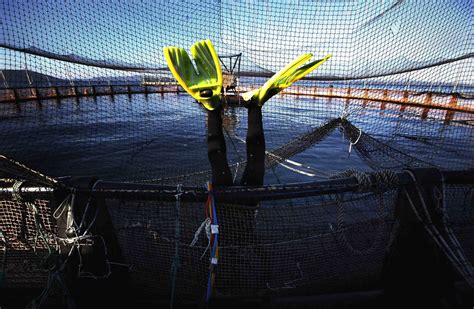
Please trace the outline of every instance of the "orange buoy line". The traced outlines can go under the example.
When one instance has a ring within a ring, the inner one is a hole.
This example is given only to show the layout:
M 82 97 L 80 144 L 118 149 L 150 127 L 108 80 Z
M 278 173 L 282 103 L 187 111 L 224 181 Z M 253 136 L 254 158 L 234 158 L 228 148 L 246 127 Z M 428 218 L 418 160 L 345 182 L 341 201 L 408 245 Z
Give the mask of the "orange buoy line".
M 428 92 L 419 92 L 404 90 L 376 89 L 364 88 L 344 88 L 322 87 L 314 87 L 301 86 L 294 87 L 284 90 L 282 94 L 290 95 L 323 97 L 369 101 L 375 101 L 385 103 L 390 103 L 432 109 L 441 109 L 456 112 L 474 113 L 474 102 L 468 99 L 461 99 L 461 101 L 470 102 L 469 104 L 459 104 L 459 97 L 455 94 L 439 94 Z M 253 86 L 245 85 L 238 90 L 241 92 L 249 91 L 258 86 Z
M 423 108 L 440 109 L 456 112 L 474 113 L 474 104 L 470 104 L 471 100 L 465 99 L 459 99 L 456 94 L 439 94 L 428 92 L 419 92 L 404 90 L 357 88 L 350 87 L 346 88 L 303 86 L 297 86 L 282 90 L 282 95 L 310 96 L 319 97 L 338 98 L 352 100 L 374 101 L 397 104 Z M 180 86 L 175 83 L 159 83 L 148 84 L 144 83 L 140 85 L 108 85 L 74 86 L 37 87 L 17 88 L 12 88 L 0 89 L 0 103 L 16 102 L 49 99 L 57 99 L 73 97 L 114 95 L 121 94 L 126 94 L 130 95 L 140 93 L 180 93 L 185 91 Z M 259 87 L 258 85 L 240 85 L 237 90 L 237 94 L 255 89 Z M 461 102 L 469 102 L 469 104 L 458 104 Z

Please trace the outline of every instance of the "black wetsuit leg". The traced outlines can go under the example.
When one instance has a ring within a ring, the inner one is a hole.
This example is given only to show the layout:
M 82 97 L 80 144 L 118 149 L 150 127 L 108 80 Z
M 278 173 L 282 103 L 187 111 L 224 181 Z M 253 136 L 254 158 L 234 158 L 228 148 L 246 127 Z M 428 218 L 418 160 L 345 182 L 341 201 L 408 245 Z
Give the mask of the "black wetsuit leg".
M 262 108 L 253 102 L 248 107 L 248 128 L 246 140 L 247 158 L 247 164 L 241 181 L 241 185 L 248 186 L 259 186 L 263 185 L 265 166 L 265 141 L 262 118 Z
M 208 111 L 208 133 L 207 137 L 208 151 L 208 156 L 212 171 L 212 181 L 215 186 L 229 186 L 233 184 L 232 176 L 228 164 L 226 152 L 226 146 L 222 128 L 222 115 L 221 117 L 222 108 L 220 107 L 212 111 Z
M 234 203 L 242 206 L 221 205 L 219 209 L 220 233 L 219 243 L 224 246 L 231 245 L 232 249 L 227 250 L 227 263 L 220 266 L 223 272 L 232 273 L 234 288 L 240 291 L 252 289 L 257 286 L 263 286 L 265 278 L 258 274 L 262 270 L 254 268 L 260 265 L 256 259 L 266 259 L 266 251 L 253 246 L 259 243 L 256 231 L 256 217 L 259 201 L 246 201 L 242 204 L 237 201 Z M 249 104 L 248 111 L 247 154 L 247 164 L 240 185 L 257 186 L 263 185 L 265 156 L 265 143 L 263 129 L 261 108 L 255 104 Z M 233 184 L 232 177 L 226 156 L 226 146 L 222 128 L 222 112 L 219 108 L 213 111 L 208 111 L 208 155 L 212 170 L 213 185 L 222 186 L 229 186 Z M 249 277 L 250 273 L 257 274 Z
M 263 268 L 268 260 L 268 254 L 264 246 L 258 246 L 263 242 L 257 228 L 258 222 L 257 215 L 260 207 L 260 203 L 257 199 L 245 201 L 240 209 L 238 215 L 238 233 L 235 237 L 235 242 L 239 249 L 239 259 L 236 261 L 238 269 L 234 272 L 236 285 L 242 290 L 251 290 L 264 287 L 268 281 Z M 262 118 L 262 107 L 260 107 L 252 101 L 248 106 L 248 128 L 246 140 L 247 158 L 247 163 L 240 184 L 244 186 L 259 186 L 263 185 L 265 168 L 265 142 Z

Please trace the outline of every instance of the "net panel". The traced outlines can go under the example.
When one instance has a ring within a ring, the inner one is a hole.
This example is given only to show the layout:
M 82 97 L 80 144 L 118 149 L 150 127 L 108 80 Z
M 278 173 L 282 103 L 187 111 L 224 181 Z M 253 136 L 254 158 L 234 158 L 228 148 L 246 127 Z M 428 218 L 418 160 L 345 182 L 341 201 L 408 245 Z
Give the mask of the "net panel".
M 45 288 L 49 274 L 47 259 L 51 255 L 51 251 L 55 244 L 47 239 L 42 238 L 36 225 L 35 212 L 22 203 L 3 197 L 0 203 L 2 210 L 0 213 L 0 231 L 2 231 L 2 265 L 1 269 L 2 275 L 2 288 Z M 39 217 L 38 219 L 45 228 L 45 232 L 49 234 L 56 234 L 56 224 L 53 218 L 49 200 L 35 200 L 34 204 L 38 210 Z
M 344 193 L 293 199 L 281 199 L 252 206 L 240 204 L 218 203 L 217 211 L 220 230 L 218 270 L 213 292 L 214 297 L 235 297 L 290 296 L 355 291 L 378 287 L 383 274 L 389 248 L 399 231 L 394 208 L 400 191 L 396 189 L 387 191 Z M 195 301 L 205 295 L 208 280 L 210 251 L 205 212 L 202 203 L 190 202 L 171 202 L 158 199 L 150 200 L 140 200 L 138 195 L 132 199 L 111 197 L 104 200 L 107 207 L 125 264 L 129 270 L 133 289 L 147 299 L 168 299 L 173 288 L 175 297 L 181 301 Z M 4 287 L 45 287 L 48 273 L 45 267 L 45 259 L 48 255 L 46 242 L 36 241 L 38 229 L 34 224 L 34 213 L 21 202 L 13 202 L 5 195 L 1 206 L 10 210 L 2 216 L 0 228 L 6 232 L 6 253 Z M 447 227 L 452 229 L 470 263 L 474 262 L 472 230 L 472 185 L 446 185 L 446 203 Z M 37 202 L 44 233 L 48 235 L 58 234 L 47 199 Z M 177 271 L 173 276 L 173 266 Z M 106 262 L 119 262 L 113 259 Z M 83 261 L 87 264 L 87 256 Z
M 472 228 L 471 224 L 473 215 L 471 209 L 473 207 L 467 206 L 473 204 L 474 200 L 474 191 L 472 186 L 456 186 L 448 187 L 445 196 L 453 202 L 447 204 L 448 214 L 449 212 L 448 225 L 454 232 L 457 236 L 466 255 L 471 261 L 474 256 L 474 248 L 472 244 Z
M 254 207 L 224 204 L 217 209 L 220 224 L 219 271 L 216 280 L 217 294 L 231 296 L 240 295 L 247 296 L 283 292 L 294 289 L 313 288 L 320 291 L 343 290 L 356 281 L 367 287 L 375 283 L 380 274 L 392 226 L 392 209 L 384 206 L 393 204 L 394 192 L 378 195 L 346 196 L 339 202 L 330 197 L 279 201 Z M 107 201 L 122 247 L 133 270 L 132 275 L 135 284 L 151 294 L 169 295 L 170 272 L 176 245 L 176 209 L 174 203 L 138 202 L 122 204 L 117 201 Z M 177 294 L 194 300 L 205 291 L 209 267 L 208 240 L 204 231 L 196 236 L 196 232 L 205 218 L 201 204 L 184 204 L 179 208 L 179 270 L 176 279 Z M 192 239 L 198 239 L 191 248 Z
M 2 40 L 3 47 L 19 50 L 23 49 L 42 56 L 100 67 L 105 66 L 132 71 L 166 69 L 164 59 L 158 55 L 164 45 L 189 46 L 198 38 L 210 38 L 224 54 L 244 53 L 243 70 L 255 73 L 275 72 L 291 59 L 304 52 L 316 52 L 320 57 L 334 52 L 335 63 L 342 62 L 344 66 L 327 65 L 320 75 L 338 79 L 388 75 L 461 60 L 472 56 L 472 45 L 466 32 L 453 30 L 470 28 L 468 17 L 471 9 L 466 1 L 424 4 L 389 1 L 375 5 L 368 3 L 337 3 L 323 2 L 290 4 L 281 1 L 256 3 L 225 1 L 186 1 L 144 1 L 136 3 L 110 3 L 105 1 L 67 4 L 58 9 L 54 1 L 27 3 L 4 1 L 1 6 L 5 14 L 5 27 Z M 366 41 L 380 47 L 376 54 Z M 64 26 L 62 20 L 66 16 L 69 22 Z M 414 17 L 420 14 L 425 17 L 421 19 Z M 449 37 L 449 43 L 444 39 Z
M 472 44 L 469 18 L 472 8 L 464 1 L 422 4 L 396 1 L 380 3 L 333 3 L 322 1 L 313 3 L 206 1 L 143 1 L 132 3 L 99 1 L 63 4 L 59 9 L 55 1 L 23 2 L 1 1 L 4 18 L 0 47 L 2 89 L 0 96 L 5 104 L 1 104 L 2 126 L 2 153 L 52 176 L 88 174 L 111 180 L 133 181 L 173 179 L 209 170 L 205 147 L 206 112 L 185 95 L 169 73 L 162 52 L 162 47 L 172 45 L 188 48 L 197 40 L 210 38 L 224 63 L 235 64 L 227 55 L 242 55 L 239 63 L 237 93 L 260 87 L 266 79 L 296 56 L 310 51 L 317 59 L 331 53 L 333 57 L 309 76 L 270 101 L 263 107 L 267 150 L 285 149 L 334 118 L 345 117 L 361 130 L 397 150 L 443 169 L 460 169 L 473 166 L 472 141 Z M 346 161 L 342 150 L 350 147 L 337 130 L 326 136 L 324 142 L 301 147 L 297 153 L 288 153 L 282 159 L 293 157 L 300 165 L 311 166 L 320 178 L 348 168 L 363 170 L 379 168 L 373 164 L 369 166 L 355 153 Z M 223 115 L 229 160 L 233 165 L 245 160 L 246 109 L 229 104 Z M 268 164 L 266 183 L 312 180 L 306 176 L 301 177 L 282 166 L 281 161 L 276 165 Z M 326 163 L 337 156 L 338 166 Z M 199 178 L 193 185 L 204 183 Z

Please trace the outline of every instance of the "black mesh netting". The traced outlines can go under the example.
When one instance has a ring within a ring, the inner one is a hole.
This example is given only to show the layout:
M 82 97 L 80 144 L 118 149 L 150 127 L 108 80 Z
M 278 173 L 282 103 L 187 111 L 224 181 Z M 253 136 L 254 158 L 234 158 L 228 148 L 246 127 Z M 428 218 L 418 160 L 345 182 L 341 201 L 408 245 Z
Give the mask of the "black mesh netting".
M 19 202 L 3 198 L 0 202 L 1 207 L 0 220 L 0 229 L 2 232 L 0 239 L 1 281 L 2 287 L 11 288 L 43 288 L 46 284 L 50 265 L 46 261 L 52 252 L 56 249 L 54 241 L 50 241 L 51 235 L 56 234 L 56 225 L 51 213 L 50 204 L 48 200 L 36 200 L 32 203 L 39 213 L 38 221 L 31 206 L 29 207 Z M 44 226 L 47 239 L 40 236 L 38 231 L 37 221 Z
M 259 294 L 285 292 L 295 289 L 313 288 L 320 291 L 343 290 L 348 288 L 355 282 L 368 286 L 376 281 L 381 271 L 393 221 L 391 205 L 394 197 L 393 193 L 387 193 L 380 196 L 370 194 L 354 197 L 345 196 L 346 201 L 336 202 L 336 198 L 331 197 L 285 200 L 262 204 L 258 207 L 223 204 L 217 210 L 220 225 L 219 268 L 216 280 L 217 294 L 254 296 Z M 179 268 L 176 279 L 177 292 L 184 297 L 199 297 L 205 291 L 209 269 L 209 258 L 208 239 L 204 230 L 195 235 L 205 218 L 202 205 L 193 203 L 181 205 L 178 215 L 174 203 L 144 202 L 122 203 L 118 201 L 110 201 L 111 213 L 127 262 L 133 265 L 133 281 L 149 293 L 165 296 L 169 294 L 171 271 L 176 245 L 176 230 L 179 229 Z M 198 239 L 194 246 L 190 246 L 194 238 Z M 179 227 L 175 224 L 178 216 Z
M 399 231 L 394 215 L 398 190 L 389 190 L 384 192 L 339 193 L 320 196 L 263 202 L 256 206 L 220 203 L 216 210 L 220 229 L 218 272 L 216 278 L 213 295 L 222 296 L 304 295 L 308 293 L 317 293 L 366 289 L 379 285 L 389 247 Z M 103 201 L 107 207 L 123 257 L 123 263 L 129 268 L 132 286 L 145 296 L 167 300 L 173 287 L 175 295 L 180 300 L 196 300 L 204 295 L 209 274 L 209 226 L 205 226 L 206 217 L 203 203 L 154 200 L 136 200 L 141 192 L 136 192 L 136 198 L 108 198 Z M 25 202 L 3 199 L 0 221 L 4 237 L 5 252 L 4 283 L 5 287 L 46 285 L 49 270 L 45 261 L 51 254 L 47 249 L 56 247 L 61 240 L 53 237 L 57 228 L 49 202 L 45 200 L 33 201 L 39 212 L 41 227 L 36 226 L 33 212 Z M 445 189 L 447 225 L 454 233 L 470 263 L 474 261 L 474 247 L 472 235 L 473 197 L 472 185 L 447 185 Z M 119 261 L 109 258 L 107 262 L 114 263 Z M 177 270 L 173 276 L 173 264 Z
M 309 181 L 308 174 L 324 177 L 348 168 L 364 170 L 381 168 L 373 163 L 367 165 L 355 153 L 347 160 L 348 144 L 337 130 L 321 137 L 324 142 L 295 145 L 296 141 L 335 118 L 345 117 L 361 130 L 400 152 L 442 169 L 460 169 L 473 167 L 472 48 L 470 16 L 473 9 L 464 1 L 420 4 L 395 1 L 376 4 L 313 2 L 309 3 L 208 1 L 141 1 L 132 3 L 100 1 L 74 3 L 1 1 L 3 26 L 0 38 L 1 87 L 0 91 L 2 128 L 1 153 L 52 176 L 75 175 L 94 175 L 107 180 L 134 181 L 173 179 L 209 170 L 206 152 L 206 112 L 182 91 L 169 72 L 162 52 L 164 46 L 179 46 L 188 49 L 195 41 L 210 38 L 222 60 L 224 73 L 232 73 L 237 81 L 235 90 L 239 93 L 261 86 L 266 79 L 300 54 L 311 51 L 317 59 L 331 53 L 333 57 L 300 82 L 268 102 L 263 109 L 267 151 L 293 148 L 266 174 L 266 183 Z M 245 161 L 245 137 L 247 129 L 247 111 L 240 105 L 228 104 L 223 115 L 229 162 L 234 163 Z M 192 185 L 204 185 L 200 178 Z M 291 158 L 297 165 L 282 161 Z M 304 171 L 296 175 L 292 168 Z
M 223 94 L 223 131 L 227 145 L 227 157 L 236 184 L 246 168 L 247 109 L 239 96 L 258 87 L 298 55 L 311 52 L 318 59 L 332 53 L 332 57 L 312 73 L 266 102 L 263 111 L 266 151 L 264 188 L 235 188 L 234 199 L 215 200 L 220 229 L 219 260 L 212 295 L 221 296 L 297 295 L 378 288 L 391 244 L 399 233 L 396 209 L 408 183 L 399 184 L 394 176 L 412 168 L 428 168 L 470 176 L 474 167 L 474 135 L 472 5 L 463 0 L 422 2 L 260 1 L 17 1 L 1 0 L 0 5 L 0 243 L 0 287 L 48 287 L 42 295 L 46 298 L 55 279 L 62 276 L 61 266 L 80 256 L 83 246 L 98 244 L 109 269 L 128 269 L 133 289 L 154 298 L 192 300 L 203 298 L 208 287 L 210 255 L 208 214 L 205 210 L 206 183 L 212 178 L 206 144 L 208 120 L 206 110 L 185 93 L 170 74 L 162 51 L 165 46 L 180 46 L 188 50 L 193 43 L 207 38 L 213 42 L 230 85 Z M 444 215 L 442 235 L 451 245 L 440 247 L 466 281 L 472 280 L 474 258 L 472 181 L 445 181 L 443 177 L 435 194 L 437 214 Z M 91 180 L 85 188 L 66 181 L 77 176 L 87 176 Z M 185 200 L 179 200 L 181 189 L 188 190 Z M 91 271 L 87 275 L 104 277 L 104 273 Z M 78 228 L 75 235 L 67 234 L 70 227 Z M 83 198 L 91 192 L 105 196 Z M 415 210 L 423 200 L 408 205 Z M 120 260 L 112 253 L 120 251 Z

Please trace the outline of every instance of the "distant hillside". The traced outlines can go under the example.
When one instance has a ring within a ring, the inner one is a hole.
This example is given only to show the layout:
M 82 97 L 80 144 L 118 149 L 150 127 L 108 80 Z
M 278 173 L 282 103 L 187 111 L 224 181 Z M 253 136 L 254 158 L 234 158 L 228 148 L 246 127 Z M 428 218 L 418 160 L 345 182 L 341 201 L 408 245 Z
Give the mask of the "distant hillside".
M 20 87 L 26 87 L 30 86 L 30 80 L 32 86 L 37 87 L 41 87 L 53 85 L 63 85 L 68 84 L 68 81 L 40 73 L 32 71 L 28 71 L 28 76 L 26 70 L 1 70 L 7 82 L 8 86 L 13 88 Z M 0 79 L 4 78 L 0 76 Z M 0 80 L 1 83 L 4 80 Z
M 13 88 L 30 87 L 29 77 L 31 81 L 31 87 L 65 86 L 70 85 L 70 80 L 58 78 L 52 76 L 28 70 L 28 77 L 25 70 L 3 70 L 2 72 L 6 80 L 9 87 Z M 141 75 L 137 74 L 132 76 L 110 76 L 98 77 L 87 79 L 74 79 L 73 82 L 75 86 L 101 85 L 139 85 L 143 79 Z M 166 77 L 160 77 L 159 80 L 164 82 L 169 81 L 174 81 L 173 79 Z M 0 87 L 3 87 L 3 78 L 0 74 Z

